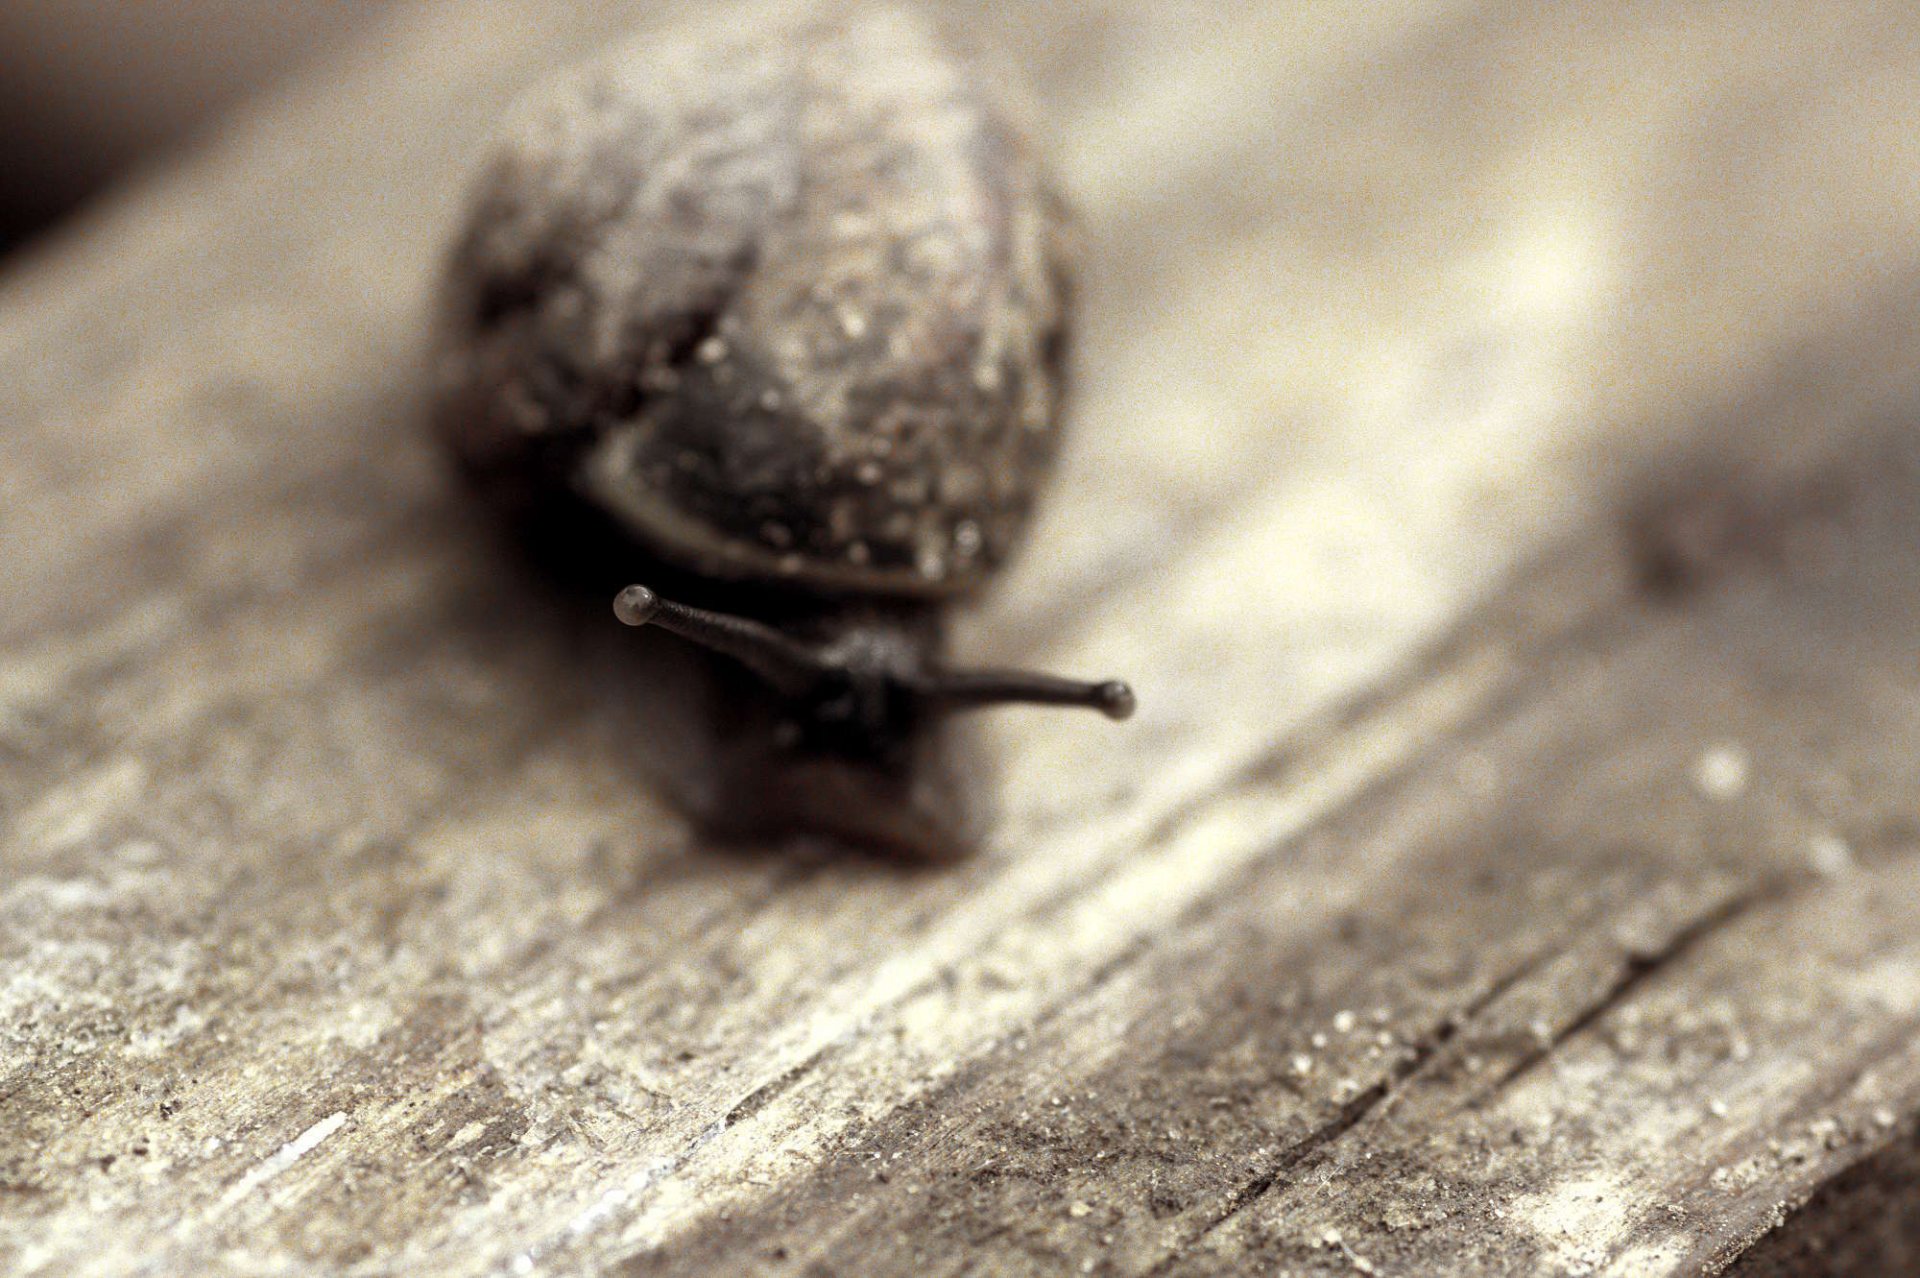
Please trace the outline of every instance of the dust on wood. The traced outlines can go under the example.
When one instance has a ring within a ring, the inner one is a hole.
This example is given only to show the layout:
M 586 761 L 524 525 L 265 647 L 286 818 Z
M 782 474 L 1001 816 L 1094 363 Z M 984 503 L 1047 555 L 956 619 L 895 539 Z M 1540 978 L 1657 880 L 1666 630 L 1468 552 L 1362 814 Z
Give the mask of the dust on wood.
M 793 848 L 723 855 L 700 845 L 671 802 L 697 705 L 670 644 L 641 645 L 518 561 L 456 494 L 420 430 L 419 318 L 477 131 L 519 84 L 640 16 L 533 0 L 425 8 L 181 165 L 83 220 L 0 290 L 0 360 L 15 410 L 0 443 L 0 518 L 14 586 L 0 630 L 0 1258 L 24 1273 L 967 1272 L 1544 1272 L 1877 1271 L 1914 1242 L 1904 1174 L 1920 1105 L 1912 571 L 1914 222 L 1916 20 L 1903 4 L 1617 5 L 1603 26 L 1573 10 L 1431 0 L 1227 12 L 1207 4 L 951 5 L 951 24 L 1032 75 L 1091 244 L 1075 440 L 1027 557 L 960 637 L 966 656 L 1132 675 L 1143 709 L 1128 729 L 1012 714 L 986 728 L 1002 819 L 985 856 L 933 875 Z M 1648 597 L 1649 547 L 1684 569 L 1686 589 Z

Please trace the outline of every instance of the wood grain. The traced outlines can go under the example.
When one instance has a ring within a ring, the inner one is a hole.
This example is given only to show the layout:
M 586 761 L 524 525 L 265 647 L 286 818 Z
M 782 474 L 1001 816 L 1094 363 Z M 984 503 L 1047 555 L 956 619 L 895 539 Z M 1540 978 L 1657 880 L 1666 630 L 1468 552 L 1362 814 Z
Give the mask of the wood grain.
M 714 850 L 676 814 L 676 787 L 698 782 L 699 691 L 670 640 L 636 639 L 522 560 L 452 486 L 418 423 L 423 303 L 479 133 L 516 86 L 651 11 L 525 2 L 427 8 L 81 223 L 0 285 L 0 367 L 13 407 L 0 441 L 0 523 L 11 587 L 0 643 L 0 1258 L 20 1273 L 1057 1272 L 1693 1273 L 1814 1263 L 1874 1273 L 1913 1231 L 1853 1229 L 1864 1203 L 1895 1201 L 1920 1111 L 1920 937 L 1914 918 L 1913 444 L 1920 23 L 1900 4 L 1615 5 L 1608 13 L 1450 0 L 1233 10 L 1195 2 L 947 6 L 954 30 L 1033 80 L 1092 248 L 1078 409 L 1062 481 L 1025 558 L 961 632 L 964 655 L 1132 677 L 1143 709 L 1127 727 L 1011 712 L 981 726 L 1000 818 L 984 856 L 920 874 L 814 847 Z

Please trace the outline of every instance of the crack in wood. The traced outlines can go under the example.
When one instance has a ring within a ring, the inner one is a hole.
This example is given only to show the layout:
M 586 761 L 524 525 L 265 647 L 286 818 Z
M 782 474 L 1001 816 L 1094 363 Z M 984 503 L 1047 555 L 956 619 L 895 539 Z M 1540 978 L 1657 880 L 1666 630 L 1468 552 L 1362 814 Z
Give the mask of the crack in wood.
M 1679 961 L 1713 935 L 1733 925 L 1759 907 L 1782 899 L 1790 889 L 1785 881 L 1771 881 L 1742 891 L 1673 932 L 1665 941 L 1650 950 L 1626 949 L 1621 958 L 1620 972 L 1596 999 L 1503 1072 L 1473 1103 L 1479 1108 L 1529 1075 L 1551 1057 L 1559 1047 L 1629 1000 L 1640 988 L 1666 968 Z
M 1160 1278 L 1210 1235 L 1255 1204 L 1275 1187 L 1369 1118 L 1385 1112 L 1401 1090 L 1431 1065 L 1467 1025 L 1516 986 L 1552 962 L 1561 951 L 1552 947 L 1536 952 L 1493 981 L 1483 992 L 1442 1018 L 1414 1042 L 1378 1081 L 1338 1108 L 1331 1119 L 1315 1127 L 1279 1154 L 1272 1166 L 1236 1191 L 1223 1208 L 1148 1271 L 1149 1278 Z

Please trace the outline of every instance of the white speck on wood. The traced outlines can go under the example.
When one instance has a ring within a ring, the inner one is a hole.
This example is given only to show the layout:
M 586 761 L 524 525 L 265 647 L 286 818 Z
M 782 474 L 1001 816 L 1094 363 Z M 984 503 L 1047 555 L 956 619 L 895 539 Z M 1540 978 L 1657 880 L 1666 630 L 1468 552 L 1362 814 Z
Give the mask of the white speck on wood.
M 1719 801 L 1728 801 L 1740 797 L 1745 791 L 1749 782 L 1750 762 L 1745 751 L 1738 744 L 1724 743 L 1712 746 L 1701 754 L 1694 767 L 1693 778 L 1695 786 L 1704 797 Z
M 217 1220 L 276 1177 L 282 1174 L 344 1126 L 348 1120 L 346 1112 L 337 1111 L 308 1128 L 269 1157 L 251 1169 L 230 1187 L 205 1216 L 208 1222 Z

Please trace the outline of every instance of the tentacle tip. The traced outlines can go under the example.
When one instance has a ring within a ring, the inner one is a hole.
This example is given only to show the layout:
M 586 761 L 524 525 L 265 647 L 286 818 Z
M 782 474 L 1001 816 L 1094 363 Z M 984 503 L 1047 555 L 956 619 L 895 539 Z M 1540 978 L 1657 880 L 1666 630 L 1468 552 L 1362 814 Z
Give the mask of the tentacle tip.
M 655 614 L 659 605 L 658 597 L 650 589 L 634 583 L 621 590 L 614 600 L 613 609 L 618 620 L 628 626 L 635 627 L 644 626 Z
M 1117 721 L 1129 718 L 1136 710 L 1136 698 L 1130 686 L 1122 681 L 1115 680 L 1102 683 L 1096 689 L 1096 707 L 1109 718 Z

